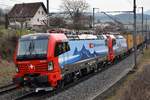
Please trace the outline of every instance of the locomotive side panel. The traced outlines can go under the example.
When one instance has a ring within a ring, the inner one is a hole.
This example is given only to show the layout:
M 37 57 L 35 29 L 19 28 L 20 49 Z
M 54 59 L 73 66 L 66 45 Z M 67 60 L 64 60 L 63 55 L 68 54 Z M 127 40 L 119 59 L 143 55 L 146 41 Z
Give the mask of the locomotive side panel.
M 122 36 L 117 36 L 116 38 L 116 42 L 113 48 L 115 52 L 115 56 L 121 55 L 122 54 L 126 52 L 128 47 L 127 46 L 127 40 Z
M 59 55 L 58 59 L 59 57 L 59 63 L 61 68 L 63 69 L 67 69 L 69 73 L 70 72 L 74 72 L 73 71 L 81 69 L 85 67 L 84 65 L 88 63 L 91 64 L 95 64 L 96 62 L 97 61 L 106 59 L 107 53 L 108 53 L 108 49 L 105 43 L 105 40 L 72 40 L 68 42 L 69 46 L 70 46 L 70 50 L 67 52 L 60 55 Z

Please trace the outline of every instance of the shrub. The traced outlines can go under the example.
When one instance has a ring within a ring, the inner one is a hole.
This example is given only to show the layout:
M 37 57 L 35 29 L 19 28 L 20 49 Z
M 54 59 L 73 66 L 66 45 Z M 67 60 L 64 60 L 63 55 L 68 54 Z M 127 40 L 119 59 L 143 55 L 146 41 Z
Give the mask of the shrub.
M 149 100 L 150 98 L 150 77 L 149 79 L 150 75 L 150 69 L 148 65 L 141 74 L 137 76 L 137 79 L 133 80 L 133 81 L 130 85 L 128 89 L 126 90 L 125 91 L 121 99 L 122 100 Z
M 12 30 L 7 30 L 1 29 L 0 32 L 0 55 L 2 59 L 12 60 L 13 56 L 14 49 L 15 49 L 18 37 L 18 35 L 16 35 L 16 32 Z

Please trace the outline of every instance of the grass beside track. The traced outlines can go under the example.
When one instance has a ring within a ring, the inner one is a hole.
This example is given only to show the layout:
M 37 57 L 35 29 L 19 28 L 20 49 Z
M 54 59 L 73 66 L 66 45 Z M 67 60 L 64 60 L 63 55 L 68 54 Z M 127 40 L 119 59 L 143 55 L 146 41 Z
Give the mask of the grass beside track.
M 13 62 L 3 61 L 0 63 L 0 86 L 3 86 L 8 84 L 10 83 L 7 83 L 12 81 L 12 77 L 15 73 L 15 64 L 14 66 Z
M 106 100 L 149 100 L 150 98 L 150 77 L 149 79 L 150 75 L 150 48 L 146 50 L 145 49 L 143 57 L 141 59 L 137 69 L 136 68 L 136 72 L 132 74 L 129 74 L 126 78 L 124 82 L 123 80 L 123 83 L 116 88 L 117 89 L 112 92 L 115 92 L 111 94 L 111 96 L 106 97 Z
M 0 62 L 0 85 L 1 86 L 8 84 L 8 81 L 9 83 L 12 79 L 13 74 L 14 76 L 15 70 L 15 66 L 12 61 L 13 57 L 14 50 L 16 46 L 17 41 L 19 36 L 30 33 L 32 33 L 32 31 L 28 30 L 22 30 L 16 29 L 18 30 L 10 29 L 5 29 L 4 25 L 0 25 L 0 61 L 1 61 L 2 58 L 3 60 L 4 61 Z M 9 60 L 11 62 L 9 62 L 5 60 Z

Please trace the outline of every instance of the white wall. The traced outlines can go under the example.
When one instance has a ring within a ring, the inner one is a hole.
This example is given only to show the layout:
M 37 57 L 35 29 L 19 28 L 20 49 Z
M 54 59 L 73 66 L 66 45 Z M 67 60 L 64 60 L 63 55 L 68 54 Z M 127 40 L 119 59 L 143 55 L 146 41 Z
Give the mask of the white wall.
M 24 23 L 23 27 L 24 27 L 27 25 L 25 24 L 26 22 L 28 27 L 38 26 L 41 25 L 39 26 L 44 25 L 45 25 L 42 21 L 42 20 L 47 20 L 47 15 L 42 6 L 41 6 L 36 13 L 33 18 L 30 18 L 30 20 L 28 20 Z M 13 26 L 21 27 L 21 24 L 19 22 L 15 21 L 10 21 L 10 24 L 8 25 Z M 43 11 L 43 15 L 42 13 Z M 14 20 L 13 18 L 12 20 Z M 39 18 L 39 22 L 38 20 Z M 44 21 L 46 22 L 48 21 Z M 40 13 L 39 14 L 39 12 L 40 12 Z
M 38 10 L 35 15 L 29 22 L 29 24 L 34 25 L 46 25 L 41 21 L 47 18 L 46 17 L 47 15 L 42 6 L 38 9 Z M 43 11 L 43 15 L 42 13 Z M 39 18 L 39 22 L 38 20 Z M 40 13 L 39 14 L 39 12 L 40 12 Z

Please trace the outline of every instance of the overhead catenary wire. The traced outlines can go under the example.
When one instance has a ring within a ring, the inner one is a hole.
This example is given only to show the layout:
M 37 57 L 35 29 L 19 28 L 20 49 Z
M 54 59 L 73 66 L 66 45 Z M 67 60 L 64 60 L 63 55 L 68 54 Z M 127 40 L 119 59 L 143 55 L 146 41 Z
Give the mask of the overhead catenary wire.
M 0 2 L 0 5 L 9 7 L 11 5 L 4 4 Z

